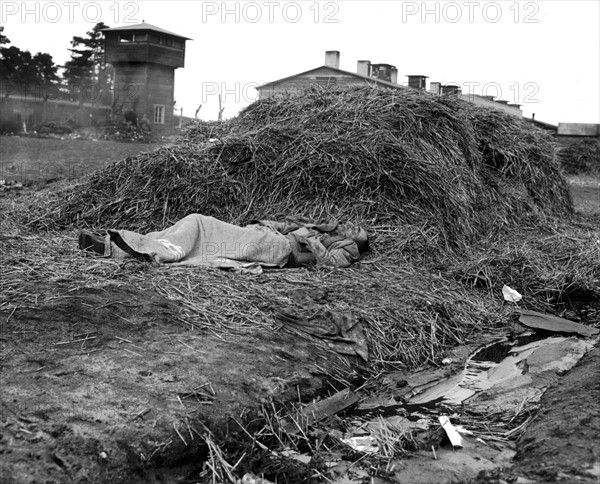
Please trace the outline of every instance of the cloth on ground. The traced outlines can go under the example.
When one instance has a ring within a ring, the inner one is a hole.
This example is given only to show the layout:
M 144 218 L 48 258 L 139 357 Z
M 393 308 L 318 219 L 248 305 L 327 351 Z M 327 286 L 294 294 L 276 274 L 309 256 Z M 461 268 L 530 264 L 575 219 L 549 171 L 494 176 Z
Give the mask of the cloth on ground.
M 120 238 L 135 255 L 145 255 L 155 262 L 176 264 L 236 268 L 252 267 L 258 264 L 262 266 L 282 267 L 286 264 L 291 250 L 289 240 L 282 234 L 263 225 L 255 225 L 241 227 L 221 221 L 213 217 L 192 213 L 165 230 L 149 233 L 145 235 L 126 230 L 108 230 L 107 256 L 119 259 L 130 257 L 132 253 L 118 247 L 114 240 Z
M 261 267 L 284 267 L 289 261 L 292 268 L 311 263 L 332 267 L 348 267 L 359 259 L 360 254 L 356 243 L 344 236 L 338 223 L 315 224 L 302 218 L 290 218 L 282 222 L 258 220 L 244 227 L 227 223 L 210 216 L 192 214 L 185 217 L 167 229 L 144 235 L 126 230 L 108 230 L 105 255 L 117 259 L 140 257 L 159 263 L 208 266 L 235 269 L 257 273 L 261 273 Z
M 360 320 L 351 311 L 319 310 L 314 314 L 308 317 L 297 313 L 282 312 L 276 315 L 277 319 L 283 322 L 289 327 L 293 327 L 301 331 L 324 341 L 329 348 L 341 354 L 360 356 L 364 361 L 368 361 L 368 351 L 367 340 Z

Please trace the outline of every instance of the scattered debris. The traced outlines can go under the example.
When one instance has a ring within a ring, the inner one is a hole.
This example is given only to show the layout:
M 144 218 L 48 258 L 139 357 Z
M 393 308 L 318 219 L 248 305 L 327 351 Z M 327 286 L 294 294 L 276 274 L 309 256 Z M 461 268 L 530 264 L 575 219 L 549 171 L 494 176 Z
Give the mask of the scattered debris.
M 325 341 L 328 346 L 335 351 L 342 354 L 360 356 L 366 363 L 368 360 L 368 349 L 367 340 L 361 322 L 358 317 L 351 312 L 347 311 L 318 310 L 308 317 L 304 317 L 293 314 L 280 313 L 277 318 L 286 324 L 312 336 L 319 338 Z
M 288 433 L 295 434 L 304 426 L 313 424 L 337 413 L 357 403 L 359 399 L 357 395 L 349 389 L 345 389 L 326 399 L 311 404 L 303 408 L 297 420 L 283 424 L 283 430 Z
M 285 457 L 293 459 L 304 464 L 309 464 L 312 459 L 312 457 L 308 455 L 299 453 L 299 452 L 289 449 L 287 449 L 282 451 L 281 450 L 280 454 Z
M 522 295 L 517 291 L 506 285 L 504 285 L 502 289 L 502 293 L 505 300 L 509 302 L 517 303 L 518 302 L 522 299 Z
M 255 475 L 251 473 L 246 473 L 243 477 L 241 481 L 241 484 L 272 484 L 272 482 L 260 477 Z
M 597 335 L 600 331 L 596 328 L 587 326 L 565 319 L 551 315 L 529 310 L 519 310 L 520 316 L 519 321 L 527 327 L 549 331 L 563 333 L 575 333 L 587 337 Z
M 457 430 L 452 424 L 448 416 L 439 416 L 439 422 L 442 427 L 446 433 L 449 440 L 453 447 L 458 448 L 463 448 L 463 440 L 461 436 Z
M 442 402 L 452 405 L 465 405 L 472 410 L 490 409 L 495 411 L 513 408 L 525 400 L 531 404 L 537 402 L 544 390 L 552 381 L 556 381 L 560 373 L 570 369 L 592 347 L 594 343 L 572 337 L 553 337 L 531 342 L 522 346 L 507 345 L 502 342 L 494 343 L 503 347 L 506 356 L 498 362 L 490 361 L 479 361 L 476 356 L 484 350 L 488 350 L 491 345 L 487 345 L 473 353 L 468 360 L 462 372 L 427 388 L 422 392 L 409 399 L 410 403 Z
M 376 441 L 372 436 L 363 436 L 359 437 L 353 437 L 342 439 L 342 442 L 349 446 L 355 450 L 360 452 L 371 453 L 376 453 L 379 451 L 379 447 L 377 446 Z

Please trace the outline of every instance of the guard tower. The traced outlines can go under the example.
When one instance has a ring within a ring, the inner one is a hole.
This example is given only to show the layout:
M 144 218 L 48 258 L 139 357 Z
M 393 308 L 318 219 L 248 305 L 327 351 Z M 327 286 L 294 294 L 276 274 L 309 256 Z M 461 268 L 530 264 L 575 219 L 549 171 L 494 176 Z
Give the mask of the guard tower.
M 105 61 L 114 67 L 113 107 L 123 113 L 135 112 L 138 121 L 146 115 L 155 134 L 167 134 L 173 131 L 174 125 L 173 114 L 175 69 L 184 66 L 185 52 L 185 41 L 190 39 L 143 22 L 138 24 L 120 27 L 104 29 L 105 41 Z

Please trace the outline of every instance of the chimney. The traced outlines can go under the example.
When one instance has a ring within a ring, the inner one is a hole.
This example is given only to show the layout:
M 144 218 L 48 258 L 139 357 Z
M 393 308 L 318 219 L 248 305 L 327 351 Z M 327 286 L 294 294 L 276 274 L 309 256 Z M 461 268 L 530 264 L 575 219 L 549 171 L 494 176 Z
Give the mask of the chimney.
M 375 78 L 389 82 L 391 82 L 392 74 L 393 70 L 396 69 L 396 75 L 398 70 L 393 66 L 389 64 L 371 64 L 371 71 L 370 73 L 372 78 Z
M 357 74 L 358 74 L 365 77 L 370 77 L 370 68 L 371 64 L 370 61 L 366 60 L 361 60 L 357 61 Z
M 431 92 L 438 95 L 441 94 L 441 83 L 439 82 L 431 82 L 430 85 L 430 92 Z
M 391 70 L 391 82 L 397 84 L 398 76 L 398 69 L 394 67 Z
M 421 75 L 408 75 L 408 85 L 409 87 L 421 90 L 425 90 L 426 86 L 426 82 L 427 76 Z
M 456 95 L 460 94 L 460 87 L 455 85 L 449 84 L 451 85 L 445 85 L 441 86 L 442 91 L 442 95 Z
M 340 53 L 339 51 L 326 51 L 325 56 L 325 66 L 332 67 L 338 69 L 339 69 Z
M 532 118 L 530 119 L 535 120 L 535 113 L 532 113 Z

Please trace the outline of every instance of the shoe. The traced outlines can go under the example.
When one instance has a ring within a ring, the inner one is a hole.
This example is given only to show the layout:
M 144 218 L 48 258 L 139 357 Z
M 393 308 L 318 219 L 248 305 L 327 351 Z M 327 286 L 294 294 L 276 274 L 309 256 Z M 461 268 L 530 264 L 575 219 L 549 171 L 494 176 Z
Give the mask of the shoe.
M 105 238 L 97 236 L 88 231 L 82 231 L 79 235 L 78 241 L 80 249 L 89 252 L 93 252 L 101 255 L 105 255 Z

